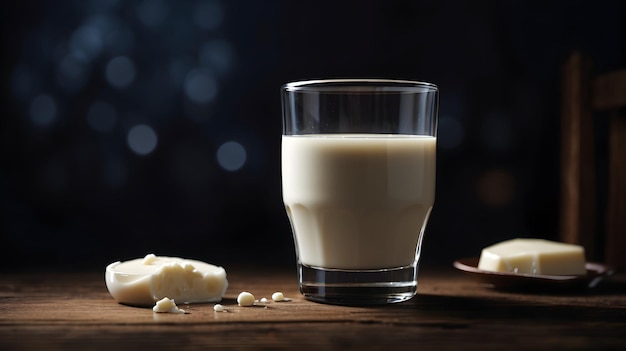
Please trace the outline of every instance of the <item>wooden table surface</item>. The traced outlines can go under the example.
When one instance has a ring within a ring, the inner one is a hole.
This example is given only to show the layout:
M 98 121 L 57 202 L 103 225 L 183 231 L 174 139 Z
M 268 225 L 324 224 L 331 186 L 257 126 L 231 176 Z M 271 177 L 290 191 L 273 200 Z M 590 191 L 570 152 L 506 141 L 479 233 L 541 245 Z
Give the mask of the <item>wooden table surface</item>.
M 546 293 L 523 293 L 494 290 L 449 267 L 434 269 L 422 268 L 417 297 L 405 303 L 374 307 L 348 307 L 320 304 L 305 300 L 297 290 L 295 269 L 274 269 L 258 267 L 226 267 L 230 284 L 222 304 L 228 312 L 214 312 L 212 304 L 181 305 L 189 314 L 158 314 L 147 308 L 137 308 L 118 304 L 110 297 L 104 283 L 103 272 L 85 273 L 40 273 L 0 274 L 0 350 L 60 349 L 65 350 L 229 349 L 248 350 L 385 350 L 401 347 L 426 350 L 433 349 L 534 349 L 626 350 L 626 276 L 618 274 L 589 291 Z M 251 291 L 258 298 L 271 298 L 272 292 L 281 291 L 292 301 L 252 307 L 237 307 L 236 300 L 238 292 Z

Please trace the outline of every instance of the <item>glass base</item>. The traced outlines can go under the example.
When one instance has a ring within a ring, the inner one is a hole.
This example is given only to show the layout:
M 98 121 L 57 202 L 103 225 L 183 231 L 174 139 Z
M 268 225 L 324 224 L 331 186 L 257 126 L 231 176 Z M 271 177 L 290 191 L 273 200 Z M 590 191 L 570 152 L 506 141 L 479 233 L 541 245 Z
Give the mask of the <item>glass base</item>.
M 417 293 L 417 264 L 398 268 L 374 270 L 348 270 L 328 269 L 313 267 L 298 263 L 298 271 L 300 291 L 307 299 L 318 302 L 343 305 L 376 305 L 402 302 L 411 299 Z

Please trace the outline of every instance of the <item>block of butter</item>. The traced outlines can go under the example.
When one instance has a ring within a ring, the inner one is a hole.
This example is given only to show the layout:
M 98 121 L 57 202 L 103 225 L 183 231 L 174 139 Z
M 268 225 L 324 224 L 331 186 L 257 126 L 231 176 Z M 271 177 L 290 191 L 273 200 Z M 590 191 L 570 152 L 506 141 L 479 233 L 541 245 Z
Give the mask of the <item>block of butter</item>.
M 539 275 L 582 275 L 586 274 L 584 250 L 581 246 L 539 239 L 522 239 L 518 238 L 498 243 L 483 249 L 479 260 L 478 269 L 489 271 Z
M 221 300 L 228 286 L 225 269 L 220 267 L 203 262 L 175 257 L 157 256 L 150 254 L 142 258 L 121 262 L 114 262 L 106 267 L 105 276 L 107 288 L 114 299 L 120 303 L 141 306 L 152 306 L 155 302 L 167 297 L 181 303 L 217 302 Z

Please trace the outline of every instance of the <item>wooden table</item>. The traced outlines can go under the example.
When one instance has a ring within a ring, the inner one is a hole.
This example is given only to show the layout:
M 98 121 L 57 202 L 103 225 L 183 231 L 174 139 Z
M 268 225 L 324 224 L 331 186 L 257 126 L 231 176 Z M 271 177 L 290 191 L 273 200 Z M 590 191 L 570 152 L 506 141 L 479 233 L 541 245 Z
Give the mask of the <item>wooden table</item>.
M 423 350 L 436 349 L 466 350 L 471 349 L 558 349 L 626 349 L 626 276 L 617 274 L 592 291 L 552 293 L 548 294 L 503 292 L 482 285 L 450 267 L 439 269 L 422 268 L 417 297 L 405 303 L 375 307 L 347 307 L 321 304 L 304 300 L 297 291 L 295 270 L 250 267 L 227 267 L 230 285 L 222 303 L 228 312 L 214 312 L 213 304 L 181 305 L 189 314 L 158 314 L 147 308 L 137 308 L 118 304 L 108 295 L 102 273 L 29 273 L 0 275 L 0 350 L 27 350 L 40 349 L 85 350 L 214 349 L 265 350 L 387 350 L 400 347 Z M 270 298 L 273 291 L 281 291 L 292 301 L 252 307 L 238 307 L 235 300 L 238 293 L 245 290 L 252 292 L 258 298 Z

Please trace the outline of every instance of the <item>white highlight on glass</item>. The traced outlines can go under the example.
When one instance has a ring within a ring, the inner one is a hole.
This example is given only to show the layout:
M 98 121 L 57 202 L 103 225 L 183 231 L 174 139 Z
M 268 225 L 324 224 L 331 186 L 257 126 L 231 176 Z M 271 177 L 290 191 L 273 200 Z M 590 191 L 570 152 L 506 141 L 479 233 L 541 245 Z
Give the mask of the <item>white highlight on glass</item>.
M 185 80 L 187 74 L 193 68 L 193 64 L 194 60 L 189 57 L 181 56 L 170 61 L 169 68 L 169 72 L 171 80 L 178 86 L 182 86 L 182 85 Z
M 113 106 L 107 102 L 101 101 L 95 101 L 90 105 L 87 115 L 87 122 L 90 127 L 94 130 L 98 132 L 105 133 L 110 131 L 114 128 L 116 121 L 116 112 Z
M 126 87 L 132 83 L 135 78 L 135 68 L 134 64 L 128 57 L 124 56 L 117 56 L 109 61 L 106 67 L 106 71 L 105 73 L 107 81 L 113 86 L 118 88 L 122 88 Z
M 230 141 L 223 144 L 218 148 L 217 153 L 217 160 L 220 166 L 226 170 L 231 172 L 236 171 L 242 168 L 245 163 L 247 158 L 247 154 L 245 148 L 239 143 L 235 141 Z
M 217 94 L 218 85 L 215 79 L 208 70 L 202 69 L 195 69 L 188 73 L 185 79 L 184 86 L 184 90 L 186 95 L 192 102 L 200 104 L 206 104 L 213 100 Z
M 140 124 L 130 129 L 128 133 L 127 140 L 129 146 L 132 151 L 137 154 L 142 156 L 147 155 L 154 151 L 156 147 L 158 142 L 158 138 L 156 133 L 151 127 L 146 125 Z
M 57 113 L 57 106 L 55 100 L 50 96 L 46 94 L 41 94 L 34 98 L 31 102 L 29 106 L 29 114 L 30 118 L 35 125 L 42 127 L 46 127 L 50 125 L 55 121 Z

